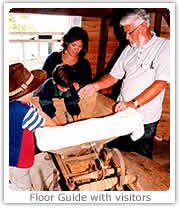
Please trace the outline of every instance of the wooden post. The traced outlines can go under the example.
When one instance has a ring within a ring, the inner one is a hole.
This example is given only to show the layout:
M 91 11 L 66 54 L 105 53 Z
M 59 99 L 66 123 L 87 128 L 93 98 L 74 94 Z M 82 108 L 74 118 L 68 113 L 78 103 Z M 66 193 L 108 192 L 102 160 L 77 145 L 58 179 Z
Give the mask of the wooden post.
M 155 19 L 154 30 L 157 36 L 160 36 L 161 30 L 162 15 L 162 13 L 157 12 L 155 15 Z
M 163 12 L 165 13 L 162 14 L 164 18 L 166 21 L 166 22 L 170 28 L 170 14 L 168 13 Z
M 108 20 L 106 18 L 102 18 L 101 20 L 100 37 L 99 49 L 98 53 L 97 68 L 96 75 L 102 74 L 100 73 L 104 70 L 105 64 L 106 51 L 108 38 Z

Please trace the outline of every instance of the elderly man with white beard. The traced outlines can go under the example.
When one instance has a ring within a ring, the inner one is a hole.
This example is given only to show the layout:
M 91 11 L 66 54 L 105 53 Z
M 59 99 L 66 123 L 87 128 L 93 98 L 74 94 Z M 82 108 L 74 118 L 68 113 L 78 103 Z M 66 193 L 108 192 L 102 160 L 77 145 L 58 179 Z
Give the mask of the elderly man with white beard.
M 117 101 L 118 101 L 115 107 L 115 111 L 124 111 L 126 108 L 131 107 L 135 109 L 143 116 L 143 120 L 145 132 L 141 139 L 134 141 L 126 139 L 124 141 L 128 146 L 129 151 L 134 151 L 150 158 L 152 158 L 153 144 L 153 139 L 156 133 L 156 129 L 162 113 L 162 105 L 164 97 L 165 89 L 170 78 L 170 49 L 169 40 L 163 38 L 157 37 L 155 33 L 150 31 L 149 26 L 149 22 L 150 18 L 144 9 L 135 9 L 120 19 L 120 25 L 123 26 L 126 37 L 129 43 L 123 51 L 110 72 L 111 73 L 105 75 L 95 82 L 87 85 L 79 91 L 79 96 L 82 98 L 86 96 L 90 96 L 97 91 L 107 88 L 115 84 L 119 79 L 123 79 L 121 89 Z M 116 145 L 118 145 L 121 149 L 120 139 Z

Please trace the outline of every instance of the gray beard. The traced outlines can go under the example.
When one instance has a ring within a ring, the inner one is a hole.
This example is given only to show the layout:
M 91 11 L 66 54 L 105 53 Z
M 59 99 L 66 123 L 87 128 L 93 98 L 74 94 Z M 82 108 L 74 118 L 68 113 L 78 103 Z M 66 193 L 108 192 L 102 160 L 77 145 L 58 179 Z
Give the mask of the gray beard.
M 145 45 L 145 40 L 144 36 L 140 35 L 137 42 L 133 43 L 130 43 L 130 44 L 132 48 L 141 47 L 144 45 Z

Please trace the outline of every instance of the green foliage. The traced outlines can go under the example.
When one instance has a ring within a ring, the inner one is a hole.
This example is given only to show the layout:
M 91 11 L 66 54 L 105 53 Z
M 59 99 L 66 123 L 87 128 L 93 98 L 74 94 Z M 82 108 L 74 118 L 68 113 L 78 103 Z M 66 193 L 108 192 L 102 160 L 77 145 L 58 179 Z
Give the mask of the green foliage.
M 37 31 L 36 27 L 32 24 L 29 24 L 28 21 L 26 22 L 28 23 L 18 23 L 18 19 L 17 19 L 15 14 L 9 14 L 9 31 L 12 32 L 35 32 Z M 28 16 L 26 15 L 22 15 L 21 18 L 23 21 L 23 22 L 27 21 L 25 20 L 28 20 Z

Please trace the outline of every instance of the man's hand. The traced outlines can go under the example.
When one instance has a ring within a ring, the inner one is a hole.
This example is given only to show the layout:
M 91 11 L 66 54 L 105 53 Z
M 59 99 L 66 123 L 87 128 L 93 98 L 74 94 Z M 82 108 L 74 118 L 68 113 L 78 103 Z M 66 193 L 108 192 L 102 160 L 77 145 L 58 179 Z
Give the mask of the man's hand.
M 91 96 L 96 92 L 100 90 L 105 89 L 112 86 L 113 85 L 118 81 L 118 79 L 109 74 L 107 74 L 105 75 L 97 81 L 93 83 L 87 85 L 81 89 L 80 90 L 78 94 L 81 97 L 79 98 L 83 98 L 86 97 Z
M 78 95 L 81 97 L 79 98 L 84 98 L 90 96 L 91 96 L 96 92 L 98 91 L 95 84 L 89 84 L 85 86 L 79 90 Z
M 131 101 L 127 102 L 122 101 L 118 102 L 115 106 L 115 112 L 124 111 L 127 107 L 131 107 L 136 109 L 136 108 L 133 102 Z

